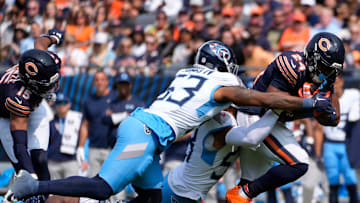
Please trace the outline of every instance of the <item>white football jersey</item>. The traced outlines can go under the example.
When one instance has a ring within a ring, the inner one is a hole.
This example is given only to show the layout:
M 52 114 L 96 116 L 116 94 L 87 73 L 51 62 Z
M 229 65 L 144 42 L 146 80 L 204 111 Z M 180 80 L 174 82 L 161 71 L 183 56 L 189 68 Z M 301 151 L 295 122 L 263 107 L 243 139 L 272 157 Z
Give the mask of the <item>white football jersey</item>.
M 174 131 L 176 138 L 180 138 L 188 131 L 199 126 L 200 124 L 209 119 L 230 105 L 230 103 L 219 103 L 213 100 L 213 93 L 220 87 L 225 86 L 243 86 L 241 80 L 236 76 L 230 73 L 215 71 L 200 65 L 194 65 L 193 68 L 179 70 L 174 79 L 166 91 L 159 95 L 149 108 L 144 111 L 148 112 L 159 116 L 167 122 Z
M 238 152 L 238 148 L 231 145 L 224 145 L 219 149 L 215 149 L 213 146 L 214 138 L 212 133 L 221 130 L 230 126 L 236 126 L 236 120 L 229 112 L 222 111 L 213 118 L 207 121 L 194 131 L 191 141 L 188 147 L 187 154 L 184 163 L 173 170 L 168 174 L 168 182 L 170 187 L 174 193 L 180 196 L 196 200 L 204 199 L 212 186 L 217 183 L 219 179 L 223 176 L 227 169 L 229 168 L 239 155 Z
M 360 114 L 359 108 L 360 104 L 360 94 L 359 90 L 355 89 L 345 89 L 343 95 L 339 98 L 340 108 L 340 120 L 339 124 L 335 127 L 328 126 L 324 126 L 324 134 L 326 138 L 332 141 L 345 141 L 346 134 L 344 130 L 347 121 L 355 121 L 359 120 Z

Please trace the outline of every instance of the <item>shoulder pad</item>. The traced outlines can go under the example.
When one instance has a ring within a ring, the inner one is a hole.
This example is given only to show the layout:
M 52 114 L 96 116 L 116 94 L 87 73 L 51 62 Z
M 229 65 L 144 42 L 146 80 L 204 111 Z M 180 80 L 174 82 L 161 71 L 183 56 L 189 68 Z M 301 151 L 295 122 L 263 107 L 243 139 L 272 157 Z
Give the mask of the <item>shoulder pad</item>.
M 304 64 L 304 58 L 302 53 L 300 52 L 296 52 L 288 51 L 279 55 L 275 60 L 276 66 L 283 76 L 292 86 L 296 86 L 298 79 L 299 81 L 300 72 L 304 71 L 306 68 Z

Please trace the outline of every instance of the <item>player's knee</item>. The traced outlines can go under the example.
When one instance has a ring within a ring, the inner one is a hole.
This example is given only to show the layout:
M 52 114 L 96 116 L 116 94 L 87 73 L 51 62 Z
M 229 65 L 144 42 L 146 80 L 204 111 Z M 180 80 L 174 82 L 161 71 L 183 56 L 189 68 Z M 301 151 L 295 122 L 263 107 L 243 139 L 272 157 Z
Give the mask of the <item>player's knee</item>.
M 297 163 L 293 165 L 292 164 L 292 168 L 297 169 L 293 171 L 298 175 L 296 176 L 300 177 L 306 173 L 308 169 L 308 166 L 310 166 L 306 163 Z
M 93 185 L 97 188 L 95 188 L 96 195 L 96 199 L 103 200 L 109 199 L 112 194 L 113 196 L 113 191 L 110 185 L 103 179 L 97 175 L 91 179 L 97 183 Z

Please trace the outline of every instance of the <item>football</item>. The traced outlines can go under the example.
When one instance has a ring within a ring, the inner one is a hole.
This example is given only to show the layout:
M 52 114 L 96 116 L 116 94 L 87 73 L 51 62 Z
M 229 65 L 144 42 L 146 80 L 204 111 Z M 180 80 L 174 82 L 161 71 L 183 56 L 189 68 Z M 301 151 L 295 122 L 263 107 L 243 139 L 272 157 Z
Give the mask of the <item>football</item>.
M 320 124 L 325 125 L 328 123 L 329 123 L 331 116 L 329 113 L 323 112 L 318 112 L 314 111 L 313 115 L 314 117 Z

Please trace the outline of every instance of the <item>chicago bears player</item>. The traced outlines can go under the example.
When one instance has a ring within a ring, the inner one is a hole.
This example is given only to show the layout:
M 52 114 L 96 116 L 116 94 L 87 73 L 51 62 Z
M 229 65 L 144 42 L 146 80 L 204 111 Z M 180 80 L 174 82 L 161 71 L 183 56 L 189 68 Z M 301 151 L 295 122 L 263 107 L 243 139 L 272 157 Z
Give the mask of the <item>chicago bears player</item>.
M 47 35 L 43 35 L 35 41 L 34 49 L 29 50 L 23 53 L 20 58 L 19 64 L 8 69 L 0 77 L 0 138 L 3 146 L 17 173 L 22 169 L 27 171 L 40 180 L 50 180 L 50 175 L 47 166 L 47 151 L 49 136 L 49 122 L 47 118 L 45 108 L 42 102 L 43 98 L 48 98 L 57 86 L 60 76 L 60 67 L 61 61 L 55 54 L 47 51 L 48 46 L 61 43 L 63 32 L 52 28 Z
M 299 52 L 287 51 L 278 56 L 267 68 L 264 72 L 259 75 L 254 84 L 254 89 L 265 92 L 281 92 L 285 95 L 298 95 L 299 91 L 302 91 L 302 87 L 308 83 L 314 84 L 318 90 L 326 92 L 333 89 L 333 84 L 337 75 L 341 72 L 343 67 L 345 50 L 342 42 L 336 35 L 329 33 L 323 32 L 317 34 L 310 40 L 305 49 L 305 52 Z M 255 151 L 244 148 L 241 149 L 240 155 L 242 175 L 242 180 L 238 186 L 228 191 L 227 196 L 228 202 L 251 202 L 251 199 L 261 193 L 280 186 L 295 180 L 302 176 L 307 171 L 308 165 L 308 155 L 299 145 L 295 140 L 291 132 L 280 122 L 278 122 L 271 133 L 261 144 Z M 335 95 L 331 95 L 331 102 L 337 111 L 327 111 L 322 115 L 328 119 L 321 119 L 321 124 L 325 125 L 334 126 L 338 124 L 340 115 L 338 97 Z M 299 112 L 294 111 L 289 114 L 287 119 L 294 119 L 312 116 L 314 113 L 305 111 Z M 269 161 L 276 161 L 282 164 L 269 169 Z
M 320 95 L 314 98 L 306 99 L 290 96 L 282 96 L 278 93 L 264 93 L 240 87 L 239 79 L 236 75 L 238 68 L 232 50 L 222 42 L 216 41 L 210 41 L 203 44 L 198 50 L 196 63 L 193 67 L 178 71 L 174 79 L 166 91 L 159 95 L 148 109 L 137 108 L 130 116 L 123 120 L 118 129 L 117 140 L 115 146 L 96 177 L 90 178 L 76 176 L 52 181 L 39 181 L 32 178 L 27 171 L 22 171 L 12 187 L 6 198 L 13 200 L 36 194 L 56 194 L 68 196 L 81 196 L 96 199 L 106 199 L 111 195 L 120 191 L 130 183 L 143 190 L 138 197 L 137 202 L 160 202 L 163 179 L 159 163 L 159 152 L 163 151 L 174 141 L 182 137 L 188 132 L 214 116 L 222 110 L 230 106 L 231 102 L 237 105 L 259 106 L 289 110 L 302 109 L 321 111 L 331 108 L 329 99 Z

